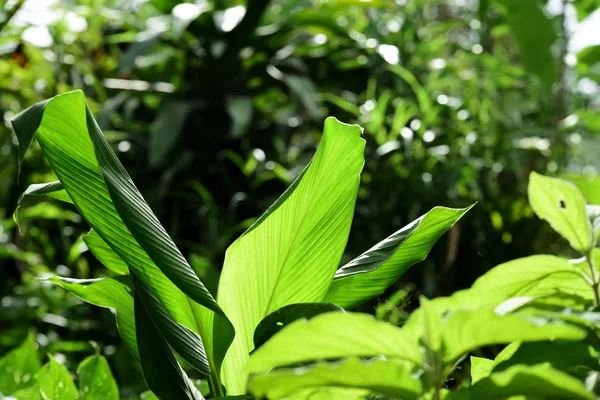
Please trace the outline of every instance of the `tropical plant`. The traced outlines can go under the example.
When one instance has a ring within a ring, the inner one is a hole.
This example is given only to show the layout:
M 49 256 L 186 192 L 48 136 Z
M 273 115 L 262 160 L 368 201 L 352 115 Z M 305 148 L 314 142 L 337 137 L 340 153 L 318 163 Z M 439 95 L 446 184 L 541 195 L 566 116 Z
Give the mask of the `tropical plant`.
M 47 363 L 42 366 L 39 358 L 34 336 L 30 334 L 19 347 L 9 352 L 0 359 L 0 395 L 11 396 L 2 398 L 22 400 L 94 400 L 104 399 L 111 400 L 119 400 L 119 391 L 106 359 L 98 353 L 98 347 L 95 354 L 84 359 L 77 368 L 78 386 L 75 385 L 69 371 L 50 354 Z
M 597 356 L 600 335 L 599 288 L 598 205 L 588 205 L 580 191 L 570 182 L 533 173 L 530 177 L 528 189 L 531 206 L 539 217 L 549 222 L 553 229 L 566 239 L 581 258 L 571 260 L 549 255 L 537 255 L 519 259 L 497 266 L 478 279 L 470 289 L 430 301 L 422 296 L 419 307 L 400 328 L 361 313 L 325 313 L 308 321 L 300 320 L 286 326 L 252 354 L 248 367 L 251 376 L 248 386 L 252 394 L 270 399 L 291 398 L 308 398 L 307 393 L 320 394 L 329 399 L 362 398 L 369 393 L 404 399 L 505 399 L 509 398 L 580 399 L 596 400 L 600 364 Z M 471 380 L 459 386 L 458 390 L 448 390 L 448 376 L 459 366 L 470 367 Z M 463 361 L 471 353 L 488 345 L 509 344 L 493 359 L 472 356 L 469 363 Z
M 32 139 L 36 138 L 59 181 L 30 186 L 22 195 L 48 195 L 74 205 L 92 229 L 83 239 L 91 251 L 115 276 L 85 281 L 54 277 L 49 279 L 90 303 L 115 310 L 120 335 L 134 357 L 139 359 L 147 385 L 160 399 L 202 398 L 174 356 L 178 355 L 208 382 L 211 397 L 218 397 L 245 394 L 249 353 L 280 329 L 282 324 L 328 311 L 352 308 L 382 293 L 410 267 L 425 258 L 439 237 L 469 210 L 437 207 L 338 269 L 348 237 L 362 168 L 364 144 L 361 127 L 341 123 L 333 118 L 326 119 L 321 144 L 307 167 L 285 192 L 227 251 L 217 294 L 210 292 L 189 265 L 142 197 L 101 132 L 81 92 L 76 90 L 36 104 L 12 120 L 19 144 L 19 158 L 23 157 Z

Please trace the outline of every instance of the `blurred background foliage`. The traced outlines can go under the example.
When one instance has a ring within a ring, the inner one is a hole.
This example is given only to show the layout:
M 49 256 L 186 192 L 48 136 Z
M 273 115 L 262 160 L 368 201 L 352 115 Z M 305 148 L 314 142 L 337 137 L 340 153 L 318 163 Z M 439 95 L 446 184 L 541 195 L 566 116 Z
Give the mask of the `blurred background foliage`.
M 478 205 L 436 245 L 427 261 L 415 267 L 394 287 L 433 297 L 467 287 L 484 271 L 506 260 L 541 252 L 567 252 L 561 239 L 533 215 L 525 197 L 529 171 L 568 176 L 584 191 L 590 202 L 600 203 L 600 86 L 600 0 L 395 0 L 198 0 L 184 3 L 172 0 L 0 0 L 0 213 L 0 356 L 34 330 L 41 352 L 51 352 L 71 369 L 94 351 L 89 339 L 102 345 L 125 398 L 135 398 L 144 388 L 138 369 L 119 341 L 111 312 L 88 305 L 39 279 L 52 273 L 79 278 L 93 278 L 109 274 L 90 254 L 79 237 L 87 228 L 73 207 L 44 198 L 27 199 L 19 212 L 21 235 L 12 217 L 19 195 L 30 184 L 55 180 L 40 148 L 28 153 L 19 175 L 10 120 L 15 114 L 38 101 L 72 89 L 83 89 L 101 126 L 142 193 L 208 287 L 214 291 L 226 247 L 298 176 L 318 145 L 324 118 L 329 115 L 365 127 L 366 161 L 346 258 L 357 254 L 437 205 L 461 207 L 477 201 Z M 387 295 L 361 309 L 398 322 L 403 316 L 396 306 L 411 307 L 399 294 L 386 304 Z

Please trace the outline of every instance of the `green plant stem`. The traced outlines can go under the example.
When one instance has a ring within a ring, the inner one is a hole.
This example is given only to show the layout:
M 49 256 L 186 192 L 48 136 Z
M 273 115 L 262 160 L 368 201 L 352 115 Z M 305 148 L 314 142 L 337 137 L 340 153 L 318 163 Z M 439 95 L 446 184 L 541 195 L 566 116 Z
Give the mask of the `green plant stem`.
M 600 299 L 599 288 L 600 282 L 597 275 L 596 271 L 596 267 L 593 258 L 591 254 L 593 250 L 589 250 L 585 255 L 585 257 L 589 267 L 592 283 L 591 287 L 594 293 L 594 306 L 600 306 Z

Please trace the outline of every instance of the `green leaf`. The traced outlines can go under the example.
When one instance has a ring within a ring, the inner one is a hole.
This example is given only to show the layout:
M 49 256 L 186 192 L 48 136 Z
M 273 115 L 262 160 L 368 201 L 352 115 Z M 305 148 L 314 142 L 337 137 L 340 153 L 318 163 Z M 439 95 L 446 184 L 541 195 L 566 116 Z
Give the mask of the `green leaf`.
M 515 341 L 541 341 L 562 339 L 567 340 L 582 340 L 588 335 L 585 330 L 552 320 L 536 319 L 531 321 L 516 315 L 509 315 L 501 316 L 490 310 L 479 309 L 474 311 L 458 310 L 450 315 L 442 329 L 444 348 L 444 362 L 451 364 L 470 351 L 489 345 L 509 343 Z
M 33 385 L 26 388 L 21 389 L 12 394 L 11 398 L 19 400 L 43 400 L 40 391 L 39 387 L 37 383 Z
M 365 357 L 382 356 L 404 360 L 420 365 L 422 361 L 422 354 L 417 342 L 418 338 L 410 336 L 401 329 L 388 323 L 375 320 L 372 316 L 364 314 L 334 312 L 317 316 L 308 321 L 304 320 L 297 320 L 283 329 L 253 353 L 247 366 L 247 370 L 252 373 L 263 372 L 272 368 L 286 366 L 297 363 L 318 360 L 351 357 Z
M 94 305 L 115 310 L 118 331 L 128 349 L 135 358 L 139 360 L 138 350 L 135 335 L 135 326 L 132 289 L 132 284 L 129 276 L 120 276 L 112 278 L 107 278 L 84 280 L 79 280 L 60 277 L 52 277 L 48 280 L 64 288 L 83 300 Z
M 600 177 L 595 177 L 584 175 L 574 175 L 564 174 L 566 175 L 561 175 L 561 177 L 573 183 L 582 193 L 588 202 L 592 204 L 600 204 Z
M 396 232 L 337 270 L 334 280 L 323 301 L 336 304 L 347 309 L 354 307 L 368 300 L 381 294 L 394 283 L 413 265 L 424 260 L 437 240 L 461 218 L 472 206 L 464 209 L 454 209 L 442 207 L 436 207 L 410 224 Z
M 552 52 L 557 36 L 553 21 L 547 17 L 540 2 L 536 0 L 498 0 L 505 8 L 504 17 L 517 43 L 520 57 L 523 65 L 526 70 L 537 75 L 549 88 L 558 78 L 557 62 Z
M 592 227 L 593 239 L 594 242 L 597 242 L 600 235 L 600 205 L 586 205 L 586 213 Z
M 87 106 L 82 91 L 76 91 L 57 96 L 45 103 L 41 113 L 38 108 L 29 109 L 16 116 L 12 122 L 20 142 L 32 134 L 27 129 L 36 129 L 36 137 L 57 176 L 84 218 L 98 234 L 153 292 L 175 321 L 205 338 L 204 344 L 208 350 L 208 359 L 217 376 L 221 361 L 233 335 L 233 330 L 219 306 L 189 265 L 152 212 L 133 183 L 102 134 Z M 219 334 L 213 336 L 213 326 L 212 311 L 220 316 L 215 323 L 221 324 Z
M 470 359 L 471 383 L 474 384 L 480 380 L 486 377 L 490 374 L 494 364 L 494 361 L 489 359 L 471 356 Z
M 26 388 L 34 383 L 33 378 L 34 374 L 40 369 L 41 365 L 38 356 L 34 337 L 31 333 L 21 345 L 5 354 L 0 360 L 0 393 L 6 395 L 10 395 L 22 388 Z
M 21 204 L 25 196 L 32 195 L 47 195 L 51 197 L 55 198 L 63 202 L 72 203 L 72 202 L 65 190 L 64 190 L 60 181 L 55 181 L 47 183 L 39 184 L 30 184 L 27 188 L 19 197 L 16 208 L 13 214 L 13 218 L 18 227 L 19 225 L 19 221 L 18 217 Z
M 168 100 L 162 103 L 150 128 L 149 153 L 149 162 L 151 166 L 156 167 L 161 165 L 168 153 L 172 150 L 180 135 L 190 112 L 198 105 L 193 102 L 182 100 Z
M 77 372 L 79 379 L 79 400 L 119 400 L 119 392 L 118 388 L 107 361 L 103 356 L 98 354 L 85 358 L 77 368 Z
M 336 388 L 326 387 L 324 388 L 312 388 L 300 390 L 287 397 L 287 400 L 354 400 L 365 399 L 369 393 L 368 390 L 351 388 Z
M 536 255 L 510 261 L 493 268 L 475 281 L 470 291 L 473 295 L 464 302 L 480 306 L 487 304 L 495 306 L 500 302 L 510 298 L 521 296 L 539 297 L 559 292 L 577 295 L 589 300 L 593 300 L 593 292 L 582 275 L 582 270 L 567 259 L 549 255 Z
M 152 321 L 139 297 L 136 292 L 134 297 L 135 311 L 136 336 L 138 345 L 141 365 L 144 378 L 150 390 L 161 400 L 199 400 L 204 399 L 177 362 L 166 341 Z
M 35 374 L 35 379 L 44 400 L 76 400 L 79 398 L 79 394 L 69 372 L 63 365 L 59 363 L 51 356 L 49 356 L 50 360 Z
M 417 399 L 422 389 L 421 382 L 411 376 L 412 367 L 398 362 L 385 360 L 363 361 L 353 358 L 349 358 L 337 363 L 320 363 L 313 366 L 291 369 L 277 370 L 263 375 L 253 376 L 248 385 L 249 391 L 258 397 L 273 400 L 282 398 L 302 389 L 327 387 L 356 388 L 367 389 L 371 392 L 403 399 Z
M 552 368 L 573 374 L 581 369 L 588 370 L 598 370 L 600 366 L 599 361 L 594 351 L 590 345 L 584 342 L 563 341 L 558 340 L 550 342 L 538 342 L 522 343 L 518 345 L 511 352 L 510 357 L 506 357 L 501 352 L 494 362 L 493 372 L 503 371 L 517 364 L 531 365 L 548 363 Z
M 570 183 L 560 179 L 547 177 L 531 172 L 528 188 L 528 195 L 531 206 L 538 217 L 549 222 L 553 229 L 567 239 L 572 247 L 582 253 L 588 252 L 592 245 L 592 229 L 585 210 L 586 200 L 578 189 Z
M 577 379 L 563 372 L 551 368 L 547 365 L 541 364 L 532 366 L 517 365 L 501 372 L 494 372 L 490 376 L 479 381 L 469 389 L 471 399 L 504 399 L 511 396 L 521 395 L 539 397 L 546 399 L 594 400 L 595 396 L 586 390 L 584 384 Z
M 331 117 L 325 121 L 323 138 L 315 155 L 307 168 L 282 196 L 239 238 L 227 250 L 218 292 L 219 302 L 235 326 L 236 337 L 227 355 L 224 365 L 226 387 L 230 395 L 242 394 L 245 380 L 243 370 L 253 346 L 253 333 L 260 321 L 270 313 L 289 304 L 322 301 L 341 258 L 347 240 L 354 209 L 363 161 L 364 142 L 361 138 L 361 128 L 344 124 Z
M 127 265 L 106 243 L 98 234 L 97 232 L 92 229 L 86 234 L 82 236 L 84 242 L 95 257 L 108 269 L 119 275 L 124 275 L 130 273 Z
M 255 331 L 253 340 L 255 349 L 259 347 L 267 341 L 271 337 L 289 324 L 299 319 L 309 319 L 323 313 L 337 311 L 344 312 L 343 309 L 335 305 L 327 303 L 302 303 L 298 304 L 292 304 L 281 308 L 268 315 L 260 322 Z
M 135 292 L 146 309 L 152 321 L 160 331 L 162 335 L 174 350 L 185 360 L 205 376 L 210 376 L 210 369 L 202 341 L 201 337 L 184 326 L 175 322 L 171 316 L 162 306 L 160 302 L 156 297 L 134 273 L 131 278 L 134 284 Z

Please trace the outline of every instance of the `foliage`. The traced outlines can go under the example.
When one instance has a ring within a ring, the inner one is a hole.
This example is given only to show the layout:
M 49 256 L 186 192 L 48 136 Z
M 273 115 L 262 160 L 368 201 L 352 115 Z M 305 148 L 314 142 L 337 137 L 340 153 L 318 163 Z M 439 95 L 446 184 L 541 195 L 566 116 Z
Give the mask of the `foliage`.
M 283 323 L 332 309 L 324 306 L 316 312 L 311 305 L 290 307 L 299 303 L 317 303 L 328 299 L 338 305 L 358 304 L 381 293 L 416 262 L 424 259 L 437 239 L 466 213 L 469 209 L 436 209 L 385 240 L 355 260 L 337 269 L 348 238 L 362 168 L 364 143 L 359 126 L 346 125 L 333 118 L 326 119 L 321 144 L 305 170 L 277 201 L 228 248 L 216 300 L 204 286 L 149 208 L 102 134 L 81 92 L 70 92 L 37 104 L 16 116 L 13 121 L 22 155 L 35 136 L 60 181 L 27 188 L 26 194 L 49 194 L 72 202 L 93 230 L 96 239 L 86 242 L 92 252 L 105 262 L 115 260 L 127 266 L 129 273 L 94 281 L 79 281 L 55 277 L 51 280 L 91 303 L 116 309 L 119 331 L 133 356 L 138 359 L 149 388 L 160 398 L 202 398 L 177 361 L 173 350 L 207 380 L 212 397 L 244 394 L 248 355 L 254 348 L 255 331 L 259 325 L 261 342 L 277 331 Z M 356 286 L 361 279 L 371 283 L 376 291 L 344 290 Z
M 119 384 L 122 398 L 137 399 L 146 386 L 139 365 L 131 280 L 128 265 L 87 222 L 66 192 L 38 182 L 61 183 L 35 140 L 20 161 L 10 122 L 16 113 L 47 98 L 81 88 L 100 128 L 152 211 L 211 296 L 216 299 L 225 251 L 304 170 L 321 139 L 322 120 L 327 115 L 364 126 L 365 156 L 348 241 L 333 282 L 322 301 L 370 313 L 398 325 L 406 321 L 421 295 L 431 298 L 465 288 L 494 265 L 503 264 L 478 281 L 488 305 L 507 296 L 548 295 L 559 281 L 574 305 L 582 298 L 593 302 L 594 295 L 564 259 L 576 253 L 546 224 L 533 216 L 540 208 L 527 202 L 527 177 L 532 170 L 564 177 L 576 184 L 591 204 L 600 204 L 598 189 L 598 45 L 579 49 L 571 15 L 584 22 L 600 6 L 597 0 L 543 4 L 537 1 L 332 1 L 190 1 L 66 0 L 38 10 L 39 1 L 0 2 L 0 140 L 0 356 L 17 346 L 33 327 L 41 354 L 52 353 L 72 371 L 90 351 L 89 339 L 99 342 Z M 281 326 L 320 309 L 292 305 L 278 310 L 260 309 L 253 316 L 265 330 L 245 332 L 243 348 L 256 348 Z M 444 214 L 452 222 L 462 211 L 437 206 L 463 207 L 478 201 L 478 205 L 440 240 L 424 229 Z M 164 315 L 160 323 L 187 338 L 176 345 L 200 348 L 193 328 L 199 323 L 174 311 L 185 330 Z M 295 396 L 352 398 L 369 391 L 353 387 L 299 391 Z M 185 352 L 185 358 L 175 355 L 190 378 L 204 377 L 190 363 L 203 370 L 209 362 L 199 351 Z M 178 294 L 169 309 L 187 308 L 188 297 Z M 25 196 L 14 221 L 12 217 L 25 187 L 42 196 Z M 562 256 L 533 256 L 523 261 L 504 262 L 544 251 Z M 451 372 L 447 384 L 469 372 L 464 368 Z M 499 348 L 479 350 L 476 355 L 493 358 Z M 572 239 L 584 243 L 587 232 L 578 230 Z M 425 260 L 419 246 L 429 247 L 438 241 Z M 518 351 L 525 353 L 538 343 L 524 343 Z M 504 285 L 491 284 L 502 275 Z M 231 302 L 241 309 L 253 306 Z M 204 381 L 201 394 L 210 393 Z M 545 273 L 553 278 L 538 282 Z M 322 309 L 340 309 L 330 304 Z
M 301 389 L 319 390 L 331 387 L 362 389 L 369 392 L 394 398 L 497 399 L 518 396 L 543 398 L 595 399 L 597 394 L 598 348 L 598 325 L 594 323 L 598 300 L 597 237 L 593 234 L 585 200 L 577 188 L 568 182 L 534 173 L 531 174 L 528 190 L 533 209 L 546 220 L 581 253 L 582 259 L 569 260 L 551 256 L 537 256 L 520 259 L 498 266 L 477 280 L 473 286 L 450 297 L 431 300 L 421 298 L 419 307 L 400 328 L 361 314 L 326 313 L 312 319 L 296 321 L 284 328 L 252 354 L 247 368 L 252 374 L 247 388 L 256 396 L 279 400 Z M 494 360 L 478 357 L 470 357 L 471 384 L 465 383 L 457 390 L 447 390 L 445 384 L 453 370 L 460 365 L 468 366 L 467 355 L 485 346 L 509 344 Z M 588 310 L 585 318 L 567 318 L 574 310 Z M 571 275 L 571 280 L 561 279 Z
M 77 399 L 95 400 L 104 399 L 115 400 L 119 399 L 119 391 L 106 359 L 101 355 L 97 353 L 84 359 L 77 368 L 78 388 L 74 383 L 71 375 L 65 367 L 50 355 L 47 363 L 41 366 L 35 342 L 33 336 L 28 336 L 26 340 L 17 348 L 0 358 L 0 395 L 13 396 L 8 398 L 15 398 L 21 400 L 39 400 L 46 399 L 50 400 Z

